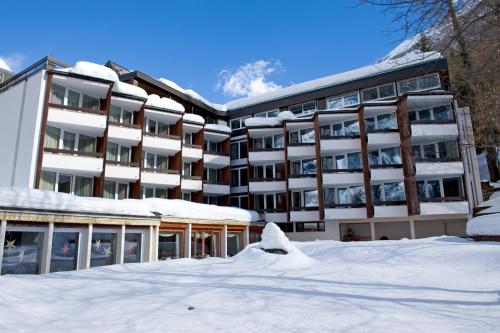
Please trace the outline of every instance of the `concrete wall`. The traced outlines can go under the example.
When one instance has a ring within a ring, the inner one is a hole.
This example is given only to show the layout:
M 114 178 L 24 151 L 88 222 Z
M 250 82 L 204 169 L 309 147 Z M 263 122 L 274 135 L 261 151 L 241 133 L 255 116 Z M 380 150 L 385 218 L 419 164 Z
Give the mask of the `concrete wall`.
M 383 222 L 375 223 L 375 239 L 378 240 L 383 236 L 387 237 L 391 240 L 398 240 L 404 238 L 411 239 L 411 235 L 410 224 L 408 220 L 403 222 Z
M 457 220 L 459 221 L 415 221 L 415 238 L 421 238 L 437 236 L 445 235 L 461 237 L 466 237 L 466 220 L 461 220 L 463 221 Z
M 0 168 L 0 186 L 12 186 L 33 187 L 36 174 L 36 163 L 40 132 L 41 120 L 46 78 L 45 71 L 41 71 L 34 75 L 1 93 L 0 94 L 0 154 L 2 161 Z

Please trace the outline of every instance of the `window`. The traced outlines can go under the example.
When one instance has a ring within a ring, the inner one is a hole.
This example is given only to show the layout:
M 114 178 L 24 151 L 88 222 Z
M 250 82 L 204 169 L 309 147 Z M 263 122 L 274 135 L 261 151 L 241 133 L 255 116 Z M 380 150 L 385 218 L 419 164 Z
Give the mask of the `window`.
M 396 96 L 395 87 L 394 83 L 389 83 L 391 84 L 381 85 L 383 86 L 374 87 L 362 90 L 362 98 L 364 102 L 370 101 L 387 98 Z
M 231 143 L 230 148 L 230 154 L 231 160 L 235 160 L 240 159 L 247 158 L 247 142 L 245 141 L 238 141 L 240 142 L 235 142 Z
M 90 197 L 92 196 L 93 184 L 93 178 L 77 176 L 75 176 L 74 189 L 74 194 L 78 196 L 86 197 Z
M 233 119 L 230 121 L 230 124 L 231 130 L 234 130 L 238 129 L 246 127 L 245 126 L 245 120 L 251 117 L 249 116 L 245 116 L 247 117 L 244 117 Z
M 86 177 L 76 176 L 65 174 L 60 174 L 55 172 L 43 170 L 41 174 L 40 185 L 40 189 L 46 190 L 50 190 L 58 192 L 75 194 L 75 195 L 88 197 L 92 196 L 93 192 L 93 187 L 94 179 L 91 177 Z
M 104 195 L 102 195 L 106 198 L 113 199 L 119 199 L 119 200 L 128 198 L 129 196 L 129 187 L 127 183 L 122 183 L 111 181 L 106 180 L 104 186 Z
M 213 141 L 208 140 L 204 140 L 204 149 L 206 152 L 217 153 L 218 153 L 218 143 Z
M 419 77 L 401 81 L 398 82 L 398 90 L 400 95 L 409 92 L 422 91 L 426 90 L 437 89 L 441 87 L 440 78 L 438 73 L 428 75 Z
M 365 119 L 365 125 L 367 132 L 369 132 L 378 129 L 397 129 L 398 127 L 397 122 L 396 115 L 394 112 L 386 114 L 381 114 L 374 117 L 369 117 Z
M 400 146 L 396 147 L 382 148 L 381 149 L 370 151 L 368 153 L 368 157 L 370 165 L 398 165 L 402 163 L 401 155 L 400 150 Z
M 144 125 L 144 131 L 147 133 L 166 136 L 170 134 L 170 126 L 167 124 L 153 119 L 145 118 Z
M 55 104 L 62 105 L 66 105 L 74 107 L 80 107 L 89 109 L 100 110 L 100 99 L 68 89 L 62 86 L 56 84 L 52 84 L 51 88 L 50 97 L 50 102 Z
M 318 194 L 318 190 L 306 190 L 308 191 L 298 192 L 292 192 L 292 207 L 298 208 L 309 207 L 316 207 L 319 205 Z
M 378 203 L 388 201 L 405 201 L 404 185 L 403 182 L 393 182 L 389 183 L 385 183 L 371 186 L 372 198 L 373 201 Z
M 231 170 L 231 186 L 235 187 L 242 186 L 247 186 L 248 184 L 248 171 L 246 167 L 242 168 L 234 169 Z
M 246 196 L 235 196 L 231 197 L 231 206 L 236 207 L 242 208 L 244 209 L 248 209 L 248 196 L 244 195 Z
M 7 229 L 5 236 L 5 244 L 1 244 L 4 248 L 1 269 L 1 274 L 36 274 L 40 273 L 40 268 L 42 256 L 42 251 L 44 239 L 44 232 L 21 231 L 11 230 Z
M 296 232 L 324 232 L 325 230 L 325 223 L 320 221 L 318 222 L 295 222 L 296 230 Z
M 96 138 L 92 137 L 82 134 L 77 134 L 70 132 L 64 131 L 58 128 L 47 126 L 45 136 L 44 144 L 44 148 L 48 148 L 69 150 L 73 151 L 75 150 L 85 152 L 95 152 L 96 144 Z
M 111 105 L 110 110 L 110 114 L 109 119 L 111 122 L 129 124 L 133 124 L 133 112 L 122 109 L 122 108 L 115 105 Z
M 218 197 L 214 196 L 204 195 L 203 197 L 203 201 L 205 204 L 218 205 Z
M 416 182 L 419 196 L 420 199 L 450 198 L 452 199 L 463 198 L 464 194 L 463 190 L 463 186 L 461 178 L 455 177 L 456 178 L 432 179 L 420 180 Z
M 134 232 L 126 232 L 125 236 L 124 257 L 124 263 L 138 263 L 142 261 L 142 233 Z
M 261 112 L 254 114 L 254 117 L 268 118 L 271 117 L 277 117 L 279 113 L 279 109 L 275 109 L 273 110 Z
M 313 143 L 315 142 L 314 133 L 314 129 L 310 128 L 312 129 L 303 129 L 298 131 L 292 132 L 290 132 L 290 143 L 294 144 L 298 144 L 302 143 L 305 144 L 309 143 Z
M 324 190 L 324 197 L 326 206 L 344 205 L 355 204 L 365 204 L 366 201 L 365 196 L 365 190 L 363 184 L 358 186 L 345 187 L 335 188 L 328 188 Z
M 158 259 L 163 260 L 180 258 L 181 254 L 181 250 L 183 235 L 181 232 L 160 232 L 158 239 Z
M 189 145 L 193 144 L 193 134 L 191 133 L 184 133 L 183 140 L 183 144 L 185 145 Z
M 94 97 L 83 94 L 82 103 L 82 107 L 84 108 L 98 110 L 99 108 L 99 99 Z
M 411 122 L 420 121 L 438 121 L 453 120 L 453 114 L 452 110 L 451 105 L 442 105 L 433 108 L 414 111 L 409 112 L 410 120 Z
M 285 201 L 286 201 L 285 197 L 285 193 L 271 193 L 269 194 L 258 194 L 254 195 L 254 209 L 261 211 L 285 211 L 286 207 Z
M 183 165 L 182 175 L 186 177 L 191 177 L 192 175 L 192 163 L 190 162 L 184 162 Z
M 65 92 L 66 88 L 56 84 L 52 84 L 51 89 L 51 91 L 50 102 L 56 104 L 62 105 L 64 104 Z
M 46 128 L 44 142 L 44 147 L 47 148 L 51 148 L 55 149 L 59 148 L 59 144 L 61 133 L 61 129 L 50 126 L 47 126 Z
M 141 188 L 141 192 L 140 197 L 143 198 L 160 198 L 164 199 L 168 198 L 168 192 L 167 188 L 155 187 L 146 187 L 142 186 Z
M 192 196 L 190 192 L 183 192 L 182 195 L 182 199 L 186 201 L 190 201 L 192 200 Z
M 350 106 L 357 105 L 360 103 L 359 96 L 358 92 L 352 92 L 342 95 L 328 98 L 327 101 L 327 105 L 328 109 L 336 109 Z
M 275 134 L 277 135 L 263 137 L 259 138 L 254 138 L 254 149 L 264 149 L 283 148 L 284 146 L 284 138 L 283 134 Z
M 143 151 L 143 167 L 149 169 L 163 170 L 164 171 L 168 170 L 169 164 L 169 157 L 165 155 L 157 154 Z
M 290 106 L 288 108 L 292 113 L 296 115 L 300 115 L 302 114 L 304 115 L 313 113 L 316 109 L 316 102 L 314 101 L 309 101 L 311 102 L 302 103 Z
M 292 175 L 314 175 L 317 173 L 316 164 L 316 159 L 306 159 L 304 160 L 299 160 L 291 161 L 291 167 Z
M 219 170 L 211 168 L 206 168 L 205 166 L 204 171 L 204 180 L 209 183 L 212 184 L 216 184 L 218 183 L 220 179 L 219 174 Z
M 92 235 L 91 256 L 90 263 L 90 267 L 94 267 L 107 265 L 111 265 L 116 263 L 117 237 L 117 232 L 103 232 L 95 231 Z
M 455 159 L 459 157 L 457 141 L 446 141 L 448 142 L 428 143 L 430 144 L 416 145 L 412 146 L 413 158 L 446 158 Z
M 79 232 L 61 232 L 55 231 L 53 234 L 50 267 L 50 272 L 69 271 L 76 270 L 77 266 L 79 249 Z

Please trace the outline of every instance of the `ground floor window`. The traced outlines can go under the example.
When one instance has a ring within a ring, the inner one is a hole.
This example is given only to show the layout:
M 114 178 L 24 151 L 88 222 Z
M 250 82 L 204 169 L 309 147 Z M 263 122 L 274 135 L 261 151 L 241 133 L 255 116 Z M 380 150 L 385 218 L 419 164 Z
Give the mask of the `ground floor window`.
M 78 262 L 79 244 L 79 232 L 53 232 L 52 244 L 50 268 L 50 272 L 69 271 L 77 269 Z
M 325 230 L 325 223 L 320 221 L 318 222 L 295 222 L 296 230 L 296 232 L 324 232 Z
M 175 259 L 181 257 L 181 249 L 183 236 L 183 232 L 159 232 L 158 249 L 158 260 Z
M 44 236 L 44 232 L 18 231 L 7 231 L 5 236 L 3 256 L 1 270 L 1 274 L 36 274 L 40 273 L 40 269 Z
M 231 206 L 236 207 L 242 208 L 244 209 L 248 209 L 248 196 L 246 195 L 242 196 L 232 196 L 231 199 Z
M 124 257 L 124 263 L 138 263 L 142 261 L 142 233 L 136 232 L 128 232 L 125 234 Z
M 215 257 L 220 256 L 220 232 L 216 231 L 193 231 L 192 234 L 192 257 L 196 258 Z
M 95 231 L 92 235 L 91 254 L 90 267 L 102 266 L 107 265 L 111 265 L 116 263 L 117 234 L 118 233 L 114 232 Z
M 227 236 L 227 255 L 231 257 L 235 255 L 240 252 L 241 248 L 241 233 L 228 233 Z
M 217 196 L 213 196 L 205 195 L 203 198 L 205 204 L 218 205 L 218 198 Z

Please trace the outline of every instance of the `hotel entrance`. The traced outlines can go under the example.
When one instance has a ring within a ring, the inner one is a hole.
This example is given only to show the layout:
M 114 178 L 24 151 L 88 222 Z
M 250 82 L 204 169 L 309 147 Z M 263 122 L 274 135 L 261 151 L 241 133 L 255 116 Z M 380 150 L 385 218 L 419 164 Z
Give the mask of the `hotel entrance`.
M 191 236 L 192 253 L 192 258 L 196 258 L 199 259 L 209 257 L 221 257 L 221 236 L 222 228 L 217 228 L 214 230 L 212 225 L 210 229 L 196 226 L 197 230 L 193 230 Z M 194 225 L 192 229 L 195 229 Z

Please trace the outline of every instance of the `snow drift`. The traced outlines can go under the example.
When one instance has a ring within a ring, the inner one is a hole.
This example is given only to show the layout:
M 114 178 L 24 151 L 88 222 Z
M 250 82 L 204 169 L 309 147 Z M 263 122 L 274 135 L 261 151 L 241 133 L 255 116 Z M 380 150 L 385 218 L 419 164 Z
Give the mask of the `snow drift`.
M 467 226 L 467 234 L 470 236 L 496 236 L 500 235 L 500 214 L 488 214 L 490 215 L 477 216 L 468 221 Z

